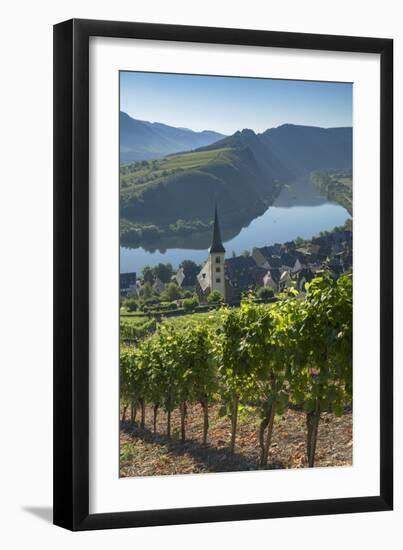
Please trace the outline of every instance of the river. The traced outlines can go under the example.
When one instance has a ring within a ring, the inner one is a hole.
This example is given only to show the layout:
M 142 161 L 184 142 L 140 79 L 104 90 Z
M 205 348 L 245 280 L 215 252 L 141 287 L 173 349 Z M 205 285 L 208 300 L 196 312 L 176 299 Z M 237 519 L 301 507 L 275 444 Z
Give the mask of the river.
M 283 189 L 272 206 L 267 209 L 264 214 L 254 219 L 234 237 L 224 242 L 227 257 L 231 256 L 234 251 L 237 256 L 246 250 L 258 247 L 294 240 L 298 237 L 308 239 L 325 230 L 329 230 L 344 223 L 351 215 L 340 205 L 330 202 L 319 194 L 309 180 L 303 179 Z M 199 248 L 173 248 L 158 250 L 158 242 L 155 251 L 149 251 L 142 248 L 120 248 L 120 273 L 135 271 L 139 275 L 145 265 L 154 265 L 160 262 L 165 263 L 170 262 L 175 269 L 184 259 L 189 259 L 201 264 L 206 260 L 208 252 L 208 244 L 204 242 L 203 246 Z

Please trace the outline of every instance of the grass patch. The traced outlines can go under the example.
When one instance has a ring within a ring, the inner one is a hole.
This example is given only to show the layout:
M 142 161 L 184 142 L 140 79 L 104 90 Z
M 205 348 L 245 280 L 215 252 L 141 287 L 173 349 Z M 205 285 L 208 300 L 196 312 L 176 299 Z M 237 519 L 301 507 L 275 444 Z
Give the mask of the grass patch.
M 130 462 L 135 459 L 138 455 L 140 450 L 136 447 L 135 443 L 126 442 L 120 445 L 120 459 L 121 463 Z
M 143 325 L 150 320 L 147 316 L 141 315 L 143 316 L 125 315 L 121 316 L 121 321 L 128 324 L 132 326 L 141 326 Z
M 220 315 L 221 315 L 219 310 L 213 310 L 206 313 L 194 313 L 176 317 L 172 317 L 163 319 L 163 323 L 174 327 L 182 329 L 196 325 L 201 323 L 210 325 L 211 326 L 217 325 L 220 321 Z

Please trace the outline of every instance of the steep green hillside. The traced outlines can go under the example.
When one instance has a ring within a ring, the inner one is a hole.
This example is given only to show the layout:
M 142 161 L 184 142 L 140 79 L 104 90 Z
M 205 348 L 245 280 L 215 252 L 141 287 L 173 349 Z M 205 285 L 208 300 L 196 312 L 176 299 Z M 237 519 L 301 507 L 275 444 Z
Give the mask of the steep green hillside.
M 210 145 L 199 149 L 199 151 L 211 151 L 223 147 L 239 150 L 249 150 L 252 154 L 257 167 L 269 180 L 278 180 L 289 181 L 294 179 L 295 175 L 289 167 L 281 161 L 256 133 L 249 129 L 245 129 L 236 133 L 231 136 L 225 138 Z
M 230 216 L 239 210 L 250 209 L 252 204 L 257 203 L 272 196 L 273 184 L 260 167 L 249 149 L 239 149 L 221 148 L 216 150 L 190 153 L 165 158 L 148 164 L 134 165 L 122 174 L 121 193 L 121 213 L 124 218 L 148 221 L 157 219 L 161 222 L 172 223 L 180 217 L 187 219 L 210 219 L 215 196 L 221 206 L 222 216 Z
M 121 234 L 122 242 L 134 245 L 144 242 L 151 242 L 159 238 L 205 231 L 210 227 L 214 200 L 220 204 L 220 216 L 224 225 L 230 227 L 236 224 L 244 224 L 263 212 L 273 201 L 288 172 L 278 163 L 259 157 L 259 151 L 245 145 L 238 140 L 208 148 L 151 161 L 144 161 L 121 167 Z
M 258 135 L 251 130 L 246 129 L 190 152 L 184 152 L 153 160 L 143 161 L 121 166 L 121 193 L 120 210 L 122 243 L 131 246 L 165 241 L 163 246 L 176 247 L 172 239 L 202 233 L 210 228 L 214 200 L 219 203 L 223 232 L 229 235 L 235 235 L 254 218 L 264 212 L 271 205 L 283 186 L 297 178 L 306 177 L 314 170 L 335 168 L 342 169 L 351 169 L 351 128 L 322 129 L 290 125 L 285 125 Z

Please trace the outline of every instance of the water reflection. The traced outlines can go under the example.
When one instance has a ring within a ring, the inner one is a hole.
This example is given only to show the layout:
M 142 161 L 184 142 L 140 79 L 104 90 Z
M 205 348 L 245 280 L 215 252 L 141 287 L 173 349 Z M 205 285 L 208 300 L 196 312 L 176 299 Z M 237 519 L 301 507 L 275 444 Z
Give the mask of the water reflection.
M 238 255 L 244 250 L 286 241 L 292 240 L 298 237 L 309 238 L 323 230 L 329 230 L 336 226 L 341 225 L 350 217 L 348 212 L 340 205 L 328 202 L 326 198 L 322 197 L 308 180 L 301 180 L 289 186 L 285 186 L 273 205 L 267 209 L 264 214 L 254 219 L 245 227 L 229 228 L 222 224 L 222 231 L 225 248 L 228 256 L 234 253 Z M 170 262 L 176 268 L 182 260 L 189 259 L 201 264 L 206 258 L 206 253 L 210 243 L 211 236 L 210 232 L 178 238 L 165 239 L 155 244 L 155 250 L 147 250 L 141 247 L 133 249 L 121 247 L 120 252 L 120 272 L 135 271 L 139 274 L 145 265 L 161 262 Z

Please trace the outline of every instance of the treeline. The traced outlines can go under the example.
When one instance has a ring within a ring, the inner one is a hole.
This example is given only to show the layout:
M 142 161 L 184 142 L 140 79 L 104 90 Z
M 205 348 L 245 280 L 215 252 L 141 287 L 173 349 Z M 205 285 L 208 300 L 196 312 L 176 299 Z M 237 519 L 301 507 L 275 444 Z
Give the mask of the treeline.
M 211 221 L 204 222 L 198 219 L 190 220 L 185 220 L 179 219 L 174 223 L 158 226 L 152 223 L 148 222 L 141 223 L 137 222 L 132 222 L 126 219 L 121 218 L 120 229 L 120 237 L 122 246 L 137 247 L 143 244 L 153 245 L 162 239 L 166 239 L 184 237 L 194 233 L 206 233 L 211 230 Z
M 324 172 L 316 171 L 311 174 L 311 180 L 320 193 L 329 199 L 338 203 L 342 206 L 352 215 L 352 177 L 351 172 L 343 172 L 339 171 L 335 172 Z
M 181 415 L 181 438 L 186 439 L 186 412 L 189 403 L 200 403 L 203 417 L 203 443 L 207 443 L 209 422 L 209 404 L 216 401 L 221 404 L 220 414 L 228 416 L 231 421 L 230 451 L 235 451 L 239 410 L 246 406 L 254 407 L 260 418 L 259 437 L 261 466 L 267 465 L 276 414 L 280 414 L 291 404 L 303 408 L 307 419 L 307 456 L 309 466 L 313 467 L 319 422 L 322 411 L 331 411 L 338 416 L 342 415 L 346 405 L 351 405 L 352 387 L 352 277 L 344 276 L 335 281 L 325 275 L 315 279 L 309 284 L 305 297 L 285 296 L 271 306 L 255 303 L 252 298 L 244 299 L 238 309 L 221 308 L 219 322 L 214 327 L 203 324 L 192 326 L 191 330 L 180 330 L 162 324 L 155 334 L 142 340 L 137 347 L 123 346 L 121 352 L 120 371 L 121 379 L 122 420 L 126 419 L 127 409 L 131 407 L 131 421 L 135 421 L 137 410 L 140 410 L 140 425 L 144 429 L 146 404 L 152 405 L 154 412 L 153 430 L 156 431 L 158 410 L 162 408 L 167 414 L 167 436 L 171 436 L 171 412 L 179 407 Z

